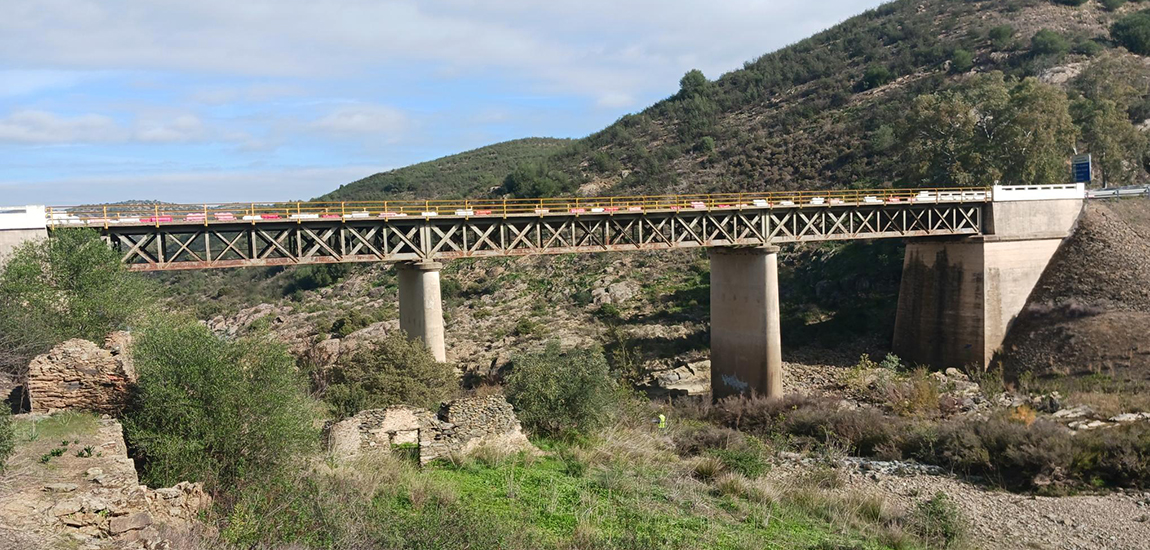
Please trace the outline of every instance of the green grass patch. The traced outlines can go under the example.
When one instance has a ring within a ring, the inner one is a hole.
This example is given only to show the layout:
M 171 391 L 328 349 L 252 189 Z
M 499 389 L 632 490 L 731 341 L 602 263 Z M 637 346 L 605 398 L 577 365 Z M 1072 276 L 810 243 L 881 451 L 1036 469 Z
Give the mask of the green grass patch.
M 54 414 L 47 418 L 22 418 L 17 420 L 15 424 L 15 433 L 17 441 L 33 441 L 39 439 L 67 439 L 72 437 L 85 436 L 94 434 L 98 427 L 98 417 L 91 413 L 71 411 L 63 411 Z

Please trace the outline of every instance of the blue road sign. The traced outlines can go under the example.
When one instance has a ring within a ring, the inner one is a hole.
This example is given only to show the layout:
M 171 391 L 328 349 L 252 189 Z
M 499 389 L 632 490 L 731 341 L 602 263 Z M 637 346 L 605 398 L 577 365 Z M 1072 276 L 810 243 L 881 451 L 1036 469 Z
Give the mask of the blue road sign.
M 1075 183 L 1087 183 L 1091 182 L 1091 154 L 1079 154 L 1071 158 L 1073 181 Z

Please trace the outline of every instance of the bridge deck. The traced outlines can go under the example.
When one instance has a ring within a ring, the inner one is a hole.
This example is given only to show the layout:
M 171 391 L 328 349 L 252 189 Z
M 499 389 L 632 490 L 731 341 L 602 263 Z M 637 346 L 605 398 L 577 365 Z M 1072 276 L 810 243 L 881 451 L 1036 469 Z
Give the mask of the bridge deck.
M 344 262 L 387 261 L 772 244 L 787 242 L 981 234 L 984 205 L 991 199 L 989 189 L 881 190 L 681 196 L 459 201 L 396 201 L 327 203 L 266 203 L 191 205 L 113 205 L 47 209 L 49 227 L 87 226 L 97 228 L 131 268 L 143 271 Z

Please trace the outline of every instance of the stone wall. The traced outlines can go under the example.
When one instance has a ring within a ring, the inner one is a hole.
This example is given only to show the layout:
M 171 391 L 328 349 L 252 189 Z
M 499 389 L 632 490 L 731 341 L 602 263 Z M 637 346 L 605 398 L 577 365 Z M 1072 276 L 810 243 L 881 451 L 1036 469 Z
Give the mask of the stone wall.
M 30 361 L 26 384 L 32 412 L 47 412 L 64 409 L 84 410 L 107 414 L 116 414 L 125 406 L 129 387 L 135 380 L 135 373 L 129 352 L 130 336 L 126 333 L 112 333 L 106 343 L 109 349 L 102 348 L 87 340 L 73 339 L 64 342 Z
M 394 445 L 417 444 L 420 465 L 456 453 L 465 454 L 480 445 L 491 444 L 513 450 L 532 449 L 525 436 L 510 404 L 501 395 L 460 399 L 444 404 L 437 415 L 426 409 L 403 406 L 363 411 L 343 421 L 330 423 L 325 428 L 328 449 L 336 458 L 346 458 L 374 452 L 390 452 Z

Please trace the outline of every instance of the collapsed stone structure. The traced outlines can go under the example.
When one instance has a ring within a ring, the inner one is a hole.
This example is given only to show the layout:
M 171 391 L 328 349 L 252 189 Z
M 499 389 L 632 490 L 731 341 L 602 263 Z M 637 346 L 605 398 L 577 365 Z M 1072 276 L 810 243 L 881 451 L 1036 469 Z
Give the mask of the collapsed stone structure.
M 172 487 L 152 489 L 140 484 L 132 459 L 128 457 L 121 424 L 114 419 L 100 419 L 94 433 L 76 435 L 78 443 L 61 456 L 52 459 L 52 468 L 39 475 L 27 475 L 0 489 L 0 532 L 5 528 L 28 533 L 53 533 L 84 547 L 107 547 L 109 541 L 117 548 L 152 548 L 163 544 L 167 533 L 199 527 L 198 514 L 213 502 L 200 483 L 181 482 Z M 85 445 L 89 453 L 78 455 L 72 450 Z M 33 417 L 48 418 L 34 413 Z
M 79 339 L 68 340 L 32 360 L 29 365 L 26 386 L 32 412 L 48 412 L 65 409 L 83 410 L 106 414 L 117 414 L 126 404 L 130 386 L 135 382 L 136 376 L 130 353 L 131 335 L 125 332 L 117 332 L 109 335 L 103 348 L 90 341 Z
M 533 448 L 524 434 L 511 406 L 502 395 L 458 399 L 444 404 L 437 414 L 427 409 L 404 406 L 367 410 L 342 421 L 329 423 L 324 429 L 329 452 L 337 458 L 347 458 L 370 453 L 389 453 L 394 445 L 417 444 L 420 465 L 457 453 L 464 454 L 481 445 L 492 445 L 514 451 Z

